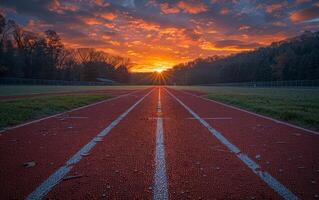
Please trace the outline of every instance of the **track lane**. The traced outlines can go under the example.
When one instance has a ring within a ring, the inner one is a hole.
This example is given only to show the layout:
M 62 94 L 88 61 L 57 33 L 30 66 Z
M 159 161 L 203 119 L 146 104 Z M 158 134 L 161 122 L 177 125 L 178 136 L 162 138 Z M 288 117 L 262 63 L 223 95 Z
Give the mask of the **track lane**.
M 167 155 L 167 170 L 170 199 L 281 199 L 279 195 L 270 188 L 258 177 L 242 162 L 232 153 L 203 126 L 198 121 L 188 119 L 193 116 L 181 105 L 166 92 L 164 92 L 162 101 L 163 107 L 164 130 L 165 136 Z
M 210 101 L 205 100 L 176 90 L 171 89 L 169 90 L 203 118 L 212 126 L 219 131 L 234 144 L 257 163 L 263 170 L 267 171 L 301 199 L 314 199 L 318 198 L 319 162 L 319 153 L 317 150 L 319 142 L 318 135 L 280 123 L 264 118 Z M 220 117 L 231 118 L 222 120 L 221 121 Z
M 23 199 L 31 192 L 51 174 L 58 168 L 72 155 L 76 152 L 93 137 L 140 98 L 151 90 L 147 89 L 112 101 L 108 101 L 71 112 L 66 115 L 61 115 L 47 119 L 21 127 L 9 130 L 0 136 L 0 179 L 2 180 L 0 184 L 1 189 L 0 194 L 1 199 Z M 33 161 L 37 164 L 33 167 L 27 168 L 22 165 L 28 161 Z
M 86 156 L 77 164 L 74 167 L 68 175 L 82 174 L 83 177 L 76 179 L 61 182 L 48 194 L 47 199 L 140 199 L 151 199 L 153 195 L 153 186 L 155 147 L 155 137 L 157 118 L 158 89 L 156 89 L 147 97 L 124 119 L 112 131 L 108 136 L 93 149 L 88 156 Z

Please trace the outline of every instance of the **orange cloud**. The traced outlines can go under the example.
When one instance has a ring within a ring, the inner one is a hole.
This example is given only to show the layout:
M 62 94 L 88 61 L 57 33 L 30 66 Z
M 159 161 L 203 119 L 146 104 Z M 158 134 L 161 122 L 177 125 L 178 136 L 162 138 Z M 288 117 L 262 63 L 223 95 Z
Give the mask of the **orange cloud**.
M 69 4 L 62 4 L 58 1 L 60 0 L 54 0 L 49 4 L 49 8 L 48 9 L 53 12 L 59 13 L 60 14 L 64 14 L 66 10 L 67 11 L 72 11 L 74 12 L 80 9 L 79 8 L 77 5 Z
M 239 27 L 239 31 L 247 30 L 251 28 L 252 27 L 245 25 L 243 25 Z
M 99 25 L 104 24 L 102 22 L 93 17 L 86 17 L 84 18 L 82 17 L 83 22 L 88 25 Z
M 230 11 L 228 8 L 222 8 L 220 11 L 221 14 L 224 15 L 228 14 Z
M 312 7 L 307 9 L 296 11 L 291 13 L 289 17 L 292 22 L 296 23 L 310 20 L 314 19 L 319 18 L 319 5 L 315 5 Z
M 105 27 L 111 29 L 112 29 L 116 26 L 115 25 L 111 23 L 108 23 L 104 24 Z
M 107 20 L 113 21 L 113 20 L 117 18 L 117 14 L 110 12 L 105 12 L 107 13 L 103 13 L 99 14 L 101 17 Z
M 188 0 L 190 1 L 180 1 L 176 4 L 171 5 L 168 3 L 163 3 L 159 4 L 160 9 L 162 13 L 167 14 L 174 14 L 182 12 L 190 14 L 196 14 L 201 13 L 207 11 L 207 9 L 206 5 L 200 2 L 192 0 Z M 156 2 L 152 0 L 150 4 L 153 5 L 157 6 Z
M 276 3 L 266 6 L 266 12 L 268 13 L 272 13 L 281 9 L 288 5 L 288 4 L 285 0 L 284 2 Z
M 219 46 L 217 45 L 207 41 L 206 41 L 201 44 L 200 43 L 200 48 L 204 50 L 212 51 L 216 51 L 231 52 L 236 52 L 249 51 L 254 49 L 255 48 L 239 47 L 235 45 L 221 46 Z
M 275 42 L 287 39 L 288 37 L 288 35 L 284 32 L 279 32 L 275 34 L 259 35 L 249 36 L 248 35 L 247 40 L 252 41 L 257 41 L 262 45 L 269 45 L 273 42 Z
M 117 41 L 110 41 L 108 42 L 114 46 L 120 46 L 121 44 Z
M 207 11 L 207 8 L 205 4 L 199 2 L 191 1 L 180 1 L 177 5 L 179 8 L 183 10 L 183 12 L 192 14 L 196 14 Z
M 271 23 L 275 26 L 282 27 L 288 26 L 287 25 L 287 24 L 283 22 L 279 21 Z
M 133 19 L 129 21 L 128 20 L 128 25 L 129 25 L 131 29 L 141 29 L 149 31 L 158 31 L 160 29 L 160 25 L 153 23 L 151 23 L 141 19 Z M 125 24 L 123 28 L 125 28 L 126 25 Z
M 181 10 L 177 7 L 169 7 L 169 4 L 167 3 L 163 3 L 161 4 L 160 5 L 160 9 L 162 13 L 167 14 L 173 14 L 181 12 L 179 11 Z
M 108 3 L 103 0 L 92 0 L 94 4 L 104 7 L 110 6 L 110 3 Z

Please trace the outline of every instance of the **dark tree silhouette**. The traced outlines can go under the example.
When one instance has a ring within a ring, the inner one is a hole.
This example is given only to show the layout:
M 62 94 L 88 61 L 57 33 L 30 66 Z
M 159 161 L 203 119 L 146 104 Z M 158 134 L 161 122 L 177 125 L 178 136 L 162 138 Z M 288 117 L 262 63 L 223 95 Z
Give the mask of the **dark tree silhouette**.
M 319 79 L 319 32 L 311 32 L 307 31 L 300 36 L 282 41 L 273 43 L 267 47 L 262 47 L 250 52 L 245 52 L 225 57 L 220 57 L 216 56 L 203 59 L 200 58 L 190 62 L 177 65 L 172 69 L 166 72 L 170 84 L 208 84 L 232 82 L 268 81 L 277 80 L 308 80 Z
M 41 34 L 26 31 L 23 27 L 10 20 L 7 21 L 0 13 L 0 77 L 21 77 L 26 78 L 49 79 L 75 80 L 92 81 L 97 81 L 97 78 L 105 78 L 120 82 L 128 82 L 130 74 L 129 71 L 131 64 L 129 59 L 118 56 L 113 56 L 101 51 L 91 48 L 69 49 L 65 48 L 59 35 L 53 30 L 48 30 Z

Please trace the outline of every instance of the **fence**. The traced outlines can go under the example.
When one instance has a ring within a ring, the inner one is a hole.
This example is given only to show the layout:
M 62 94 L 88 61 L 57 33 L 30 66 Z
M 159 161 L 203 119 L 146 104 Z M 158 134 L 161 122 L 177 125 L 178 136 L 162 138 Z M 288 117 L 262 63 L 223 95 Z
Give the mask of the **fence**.
M 33 79 L 15 78 L 0 78 L 0 85 L 76 85 L 91 86 L 106 85 L 110 85 L 113 83 L 101 82 L 93 82 L 77 81 L 73 81 L 55 80 L 51 80 Z
M 228 83 L 224 83 L 208 84 L 204 84 L 207 86 L 222 86 L 241 87 L 294 87 L 292 88 L 301 87 L 319 87 L 319 80 L 294 80 L 290 81 L 279 81 L 261 82 L 246 82 Z

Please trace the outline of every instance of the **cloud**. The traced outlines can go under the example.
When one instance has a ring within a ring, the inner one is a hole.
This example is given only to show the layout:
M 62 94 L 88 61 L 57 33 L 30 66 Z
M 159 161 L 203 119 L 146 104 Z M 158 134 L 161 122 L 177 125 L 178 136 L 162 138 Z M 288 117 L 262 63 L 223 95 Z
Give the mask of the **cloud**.
M 103 13 L 98 13 L 97 15 L 107 20 L 112 21 L 117 18 L 117 14 L 112 12 L 101 12 Z
M 287 23 L 280 21 L 275 21 L 277 22 L 273 22 L 272 25 L 280 27 L 286 27 L 287 25 Z
M 200 48 L 203 50 L 209 51 L 220 52 L 233 52 L 231 53 L 237 52 L 248 51 L 253 49 L 251 48 L 241 48 L 234 46 L 229 46 L 219 47 L 214 44 L 210 42 L 205 42 L 201 44 L 200 43 Z
M 176 7 L 170 7 L 168 3 L 163 3 L 161 4 L 160 5 L 160 11 L 161 9 L 162 13 L 167 14 L 172 14 L 179 13 L 181 11 L 180 8 Z
M 207 11 L 207 9 L 206 5 L 197 1 L 180 1 L 177 5 L 182 11 L 183 9 L 183 12 L 191 14 L 196 14 L 201 13 Z
M 313 7 L 301 10 L 300 10 L 290 13 L 290 15 L 289 17 L 291 21 L 295 23 L 307 21 L 312 20 L 319 18 L 319 5 L 314 5 Z
M 98 5 L 99 6 L 106 7 L 110 5 L 110 3 L 106 2 L 103 0 L 92 0 L 94 4 Z
M 288 5 L 287 1 L 283 1 L 283 2 L 276 3 L 265 6 L 267 7 L 265 8 L 267 13 L 272 13 L 278 11 L 282 9 Z
M 163 14 L 174 14 L 182 12 L 184 13 L 191 14 L 196 14 L 204 12 L 208 10 L 207 6 L 203 3 L 199 1 L 191 0 L 185 1 L 178 1 L 174 3 L 162 2 L 164 3 L 157 3 L 157 2 L 153 0 L 148 4 L 155 6 L 159 6 L 160 9 Z
M 251 27 L 247 25 L 241 25 L 238 30 L 240 31 L 249 30 Z
M 79 8 L 77 5 L 71 4 L 62 4 L 58 1 L 60 0 L 53 0 L 49 5 L 49 10 L 53 12 L 60 13 L 58 14 L 63 14 L 67 11 L 71 11 L 74 12 L 80 9 Z
M 85 24 L 90 25 L 101 25 L 104 23 L 100 21 L 94 17 L 81 17 L 81 18 Z
M 215 46 L 219 48 L 226 48 L 226 47 L 230 48 L 247 49 L 253 49 L 262 46 L 262 45 L 256 42 L 248 42 L 237 40 L 220 40 L 222 41 L 217 41 L 215 42 Z
M 231 11 L 227 8 L 223 8 L 220 10 L 220 14 L 225 15 L 229 13 Z

